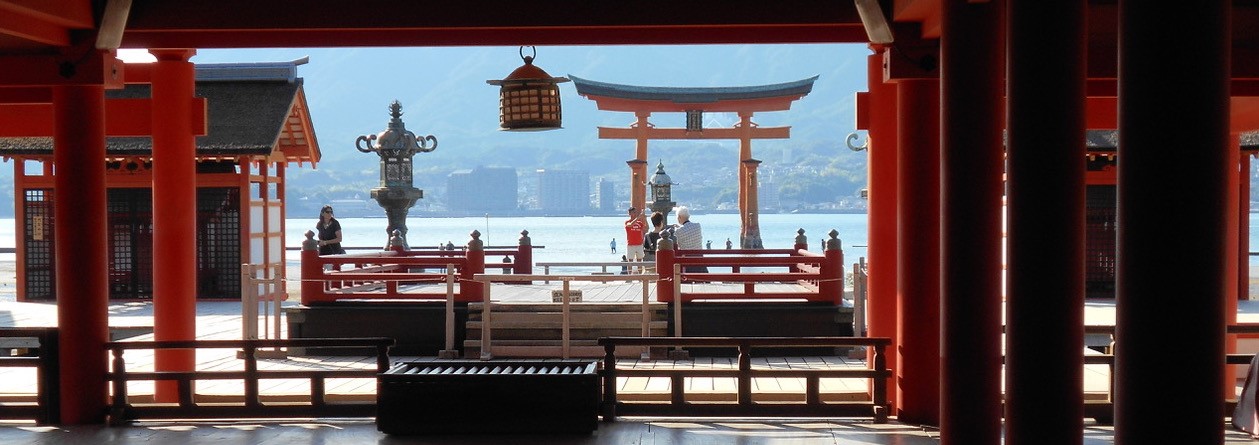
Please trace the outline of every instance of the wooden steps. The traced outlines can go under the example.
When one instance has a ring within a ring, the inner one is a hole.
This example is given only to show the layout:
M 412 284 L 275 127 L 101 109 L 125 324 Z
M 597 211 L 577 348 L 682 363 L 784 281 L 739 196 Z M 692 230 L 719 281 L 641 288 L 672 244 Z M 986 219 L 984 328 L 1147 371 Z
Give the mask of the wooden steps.
M 597 345 L 597 338 L 611 336 L 642 336 L 643 305 L 622 303 L 569 303 L 569 341 L 566 355 L 563 338 L 564 315 L 561 303 L 492 303 L 490 318 L 493 357 L 564 358 L 603 358 L 603 348 Z M 464 356 L 468 358 L 480 358 L 483 324 L 481 303 L 470 303 L 464 345 Z M 658 303 L 648 305 L 648 331 L 650 336 L 666 336 L 668 331 L 667 305 Z M 639 356 L 644 350 L 628 348 L 623 351 L 618 347 L 618 355 L 624 357 Z

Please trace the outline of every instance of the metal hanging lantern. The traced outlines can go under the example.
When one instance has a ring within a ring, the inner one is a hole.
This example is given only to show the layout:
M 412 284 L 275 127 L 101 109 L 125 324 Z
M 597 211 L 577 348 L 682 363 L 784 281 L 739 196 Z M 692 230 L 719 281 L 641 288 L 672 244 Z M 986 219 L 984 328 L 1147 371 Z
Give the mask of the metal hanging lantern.
M 534 55 L 524 56 L 522 45 L 519 52 L 524 64 L 502 80 L 487 80 L 487 84 L 500 86 L 500 129 L 506 131 L 541 131 L 561 128 L 562 123 L 561 102 L 558 84 L 570 80 L 564 77 L 551 77 L 548 73 L 532 64 L 536 51 L 535 47 L 530 46 Z

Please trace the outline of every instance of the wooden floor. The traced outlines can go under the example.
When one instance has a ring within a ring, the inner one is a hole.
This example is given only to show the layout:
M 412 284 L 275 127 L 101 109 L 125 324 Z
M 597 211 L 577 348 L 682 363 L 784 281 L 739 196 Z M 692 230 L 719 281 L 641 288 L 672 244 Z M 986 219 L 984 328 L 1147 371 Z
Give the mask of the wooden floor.
M 80 427 L 70 428 L 45 428 L 23 423 L 0 423 L 0 444 L 81 443 L 214 443 L 218 444 L 271 443 L 504 443 L 504 436 L 469 436 L 408 438 L 390 437 L 377 432 L 371 418 L 362 420 L 252 423 L 239 421 L 168 424 L 145 423 L 123 428 Z M 781 419 L 762 421 L 628 419 L 600 426 L 600 430 L 589 436 L 539 436 L 511 437 L 510 443 L 579 443 L 583 444 L 638 443 L 677 444 L 693 443 L 902 444 L 938 444 L 935 432 L 901 424 L 875 425 L 866 420 L 806 419 Z M 240 303 L 205 302 L 198 304 L 197 329 L 199 339 L 226 339 L 241 338 Z M 49 304 L 0 301 L 0 327 L 55 326 L 56 306 Z M 374 359 L 361 357 L 293 357 L 260 361 L 262 369 L 309 368 L 374 368 Z M 840 357 L 756 358 L 753 366 L 769 368 L 826 368 L 864 366 L 863 362 Z M 0 401 L 30 400 L 35 371 L 0 367 Z M 667 399 L 668 379 L 622 378 L 618 383 L 621 398 L 626 401 Z M 641 301 L 642 286 L 638 283 L 583 284 L 585 301 Z M 802 400 L 803 382 L 796 379 L 758 379 L 753 386 L 755 400 Z M 148 303 L 124 303 L 109 305 L 110 326 L 152 326 L 152 306 Z M 686 382 L 694 400 L 733 400 L 734 381 L 695 378 Z M 523 286 L 494 286 L 494 301 L 512 302 L 534 301 L 560 287 L 558 283 Z M 734 367 L 733 358 L 702 358 L 694 360 L 622 360 L 618 367 Z M 328 391 L 347 399 L 375 398 L 375 385 L 372 379 L 328 381 Z M 834 401 L 864 397 L 864 381 L 832 379 L 821 384 L 825 400 Z M 198 401 L 227 401 L 239 398 L 242 391 L 239 382 L 202 383 L 197 386 Z M 262 385 L 264 400 L 299 400 L 308 382 L 273 380 Z M 232 350 L 198 352 L 198 370 L 244 369 Z M 1105 366 L 1089 366 L 1085 373 L 1085 397 L 1102 397 L 1109 377 Z M 1113 429 L 1086 423 L 1083 433 L 1087 444 L 1113 443 Z M 1113 313 L 1113 304 L 1091 302 L 1085 313 L 1088 323 L 1105 323 Z M 129 369 L 152 369 L 152 353 L 145 351 L 127 351 Z M 128 390 L 139 398 L 152 394 L 152 384 L 134 383 Z M 1253 443 L 1249 438 L 1224 426 L 1229 443 Z M 1238 318 L 1246 319 L 1259 312 L 1259 307 L 1244 306 Z M 431 357 L 393 357 L 394 360 L 437 360 Z M 135 341 L 152 339 L 151 333 L 134 337 Z

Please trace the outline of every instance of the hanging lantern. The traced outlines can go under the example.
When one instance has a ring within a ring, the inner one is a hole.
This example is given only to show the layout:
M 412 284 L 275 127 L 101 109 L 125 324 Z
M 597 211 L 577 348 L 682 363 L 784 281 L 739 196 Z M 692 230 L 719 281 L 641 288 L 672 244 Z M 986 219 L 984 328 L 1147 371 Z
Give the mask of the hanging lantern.
M 537 48 L 530 46 L 534 55 L 528 56 L 523 55 L 523 45 L 519 52 L 524 64 L 502 80 L 487 80 L 487 84 L 500 86 L 500 129 L 507 131 L 541 131 L 561 128 L 562 118 L 560 96 L 558 84 L 570 80 L 564 77 L 551 77 L 548 73 L 532 64 Z

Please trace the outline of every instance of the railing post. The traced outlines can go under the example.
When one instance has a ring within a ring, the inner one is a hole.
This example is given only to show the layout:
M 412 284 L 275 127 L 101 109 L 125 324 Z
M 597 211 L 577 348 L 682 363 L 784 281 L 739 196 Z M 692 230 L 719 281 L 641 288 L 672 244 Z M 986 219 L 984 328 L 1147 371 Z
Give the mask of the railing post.
M 844 277 L 842 264 L 843 258 L 840 241 L 836 230 L 832 229 L 828 234 L 831 238 L 826 241 L 825 257 L 821 265 L 818 289 L 821 301 L 837 304 L 842 304 Z
M 570 324 L 571 320 L 570 295 L 571 280 L 566 278 L 562 282 L 562 309 L 561 313 L 562 321 L 561 331 L 562 349 L 562 358 L 570 358 L 570 349 L 571 331 Z
M 257 284 L 255 280 L 257 268 L 253 264 L 241 263 L 241 270 L 242 334 L 242 339 L 248 340 L 253 339 L 258 339 L 258 297 Z
M 244 347 L 244 370 L 245 374 L 244 389 L 245 406 L 253 408 L 261 405 L 260 396 L 258 371 L 256 354 L 257 346 L 255 342 L 251 341 L 247 341 Z
M 301 305 L 308 305 L 312 303 L 326 301 L 325 290 L 324 271 L 322 262 L 319 255 L 318 246 L 318 241 L 314 240 L 314 231 L 305 232 L 306 240 L 302 243 L 301 262 Z
M 447 294 L 445 302 L 445 350 L 439 351 L 438 357 L 444 359 L 457 359 L 459 355 L 459 351 L 454 347 L 456 326 L 454 310 L 454 270 L 455 266 L 452 264 L 446 264 L 446 272 Z
M 656 300 L 659 302 L 670 303 L 674 301 L 674 269 L 675 257 L 674 242 L 667 237 L 663 237 L 659 240 L 656 254 L 657 270 L 658 274 Z
M 120 425 L 124 420 L 127 408 L 127 384 L 125 362 L 123 357 L 124 349 L 120 348 L 111 348 L 113 359 L 112 367 L 113 389 L 113 401 L 110 408 L 109 423 L 112 425 Z
M 513 268 L 513 273 L 519 275 L 531 275 L 533 272 L 533 257 L 532 259 L 533 248 L 528 230 L 522 230 L 520 233 L 521 235 L 519 239 L 518 250 Z M 530 282 L 522 282 L 525 283 L 532 283 Z
M 873 344 L 873 368 L 879 373 L 879 377 L 875 379 L 873 387 L 872 395 L 874 423 L 886 423 L 888 418 L 887 387 L 887 381 L 890 375 L 890 371 L 886 369 L 885 346 L 881 343 Z
M 616 410 L 617 398 L 616 389 L 617 385 L 615 349 L 616 345 L 613 341 L 607 341 L 604 345 L 605 353 L 604 357 L 603 382 L 603 421 L 608 422 L 612 422 L 616 420 Z
M 460 291 L 461 301 L 467 302 L 480 301 L 485 301 L 484 297 L 486 294 L 484 286 L 488 286 L 488 282 L 474 281 L 474 275 L 485 273 L 485 261 L 484 242 L 480 240 L 481 232 L 474 230 L 470 233 L 471 239 L 467 242 L 466 259 L 461 275 Z
M 745 340 L 738 343 L 738 365 L 739 375 L 737 384 L 738 386 L 738 391 L 737 404 L 744 406 L 750 406 L 752 402 L 750 353 L 750 344 Z
M 790 256 L 794 257 L 801 256 L 800 252 L 801 250 L 808 251 L 807 237 L 803 228 L 799 228 L 797 231 L 797 235 L 794 242 L 793 251 Z M 798 272 L 801 270 L 795 265 L 789 266 L 789 272 Z
M 56 328 L 51 328 L 44 331 L 40 338 L 40 349 L 39 353 L 41 362 L 39 368 L 38 391 L 40 402 L 41 415 L 36 424 L 45 425 L 60 424 L 60 359 L 59 334 Z

